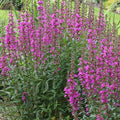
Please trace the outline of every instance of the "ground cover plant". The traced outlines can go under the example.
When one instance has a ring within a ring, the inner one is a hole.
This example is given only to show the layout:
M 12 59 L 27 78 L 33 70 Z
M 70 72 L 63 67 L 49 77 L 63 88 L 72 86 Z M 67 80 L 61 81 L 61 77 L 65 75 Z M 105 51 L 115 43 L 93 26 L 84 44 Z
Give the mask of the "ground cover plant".
M 41 0 L 37 2 L 37 16 L 35 17 L 34 8 L 30 14 L 28 8 L 19 13 L 17 23 L 14 19 L 14 16 L 11 10 L 9 17 L 9 22 L 5 30 L 5 36 L 0 37 L 1 45 L 1 51 L 0 62 L 1 74 L 4 78 L 3 85 L 4 89 L 0 90 L 5 96 L 3 99 L 10 102 L 13 109 L 10 111 L 8 117 L 5 111 L 9 109 L 3 108 L 6 119 L 19 120 L 49 120 L 53 119 L 58 120 L 82 120 L 82 119 L 86 120 L 90 119 L 93 120 L 120 119 L 120 102 L 119 98 L 120 84 L 120 62 L 119 60 L 120 38 L 117 34 L 115 20 L 113 20 L 113 26 L 104 18 L 102 6 L 102 1 L 98 17 L 94 16 L 94 7 L 92 3 L 89 3 L 89 12 L 86 8 L 88 7 L 88 3 L 80 3 L 80 1 L 75 1 L 74 6 L 71 1 L 57 1 L 50 6 L 50 1 L 44 2 Z

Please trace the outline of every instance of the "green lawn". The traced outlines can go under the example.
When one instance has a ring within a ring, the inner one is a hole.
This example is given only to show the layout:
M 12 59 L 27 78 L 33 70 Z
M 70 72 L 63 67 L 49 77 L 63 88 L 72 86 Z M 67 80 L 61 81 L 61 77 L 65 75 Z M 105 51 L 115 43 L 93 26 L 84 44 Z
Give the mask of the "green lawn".
M 8 22 L 8 17 L 9 11 L 7 10 L 0 10 L 0 23 L 3 23 L 1 22 L 6 23 Z
M 6 26 L 8 22 L 8 17 L 9 11 L 7 10 L 0 10 L 0 35 L 1 37 L 2 27 L 5 26 Z M 6 27 L 4 27 L 4 28 L 5 28 Z

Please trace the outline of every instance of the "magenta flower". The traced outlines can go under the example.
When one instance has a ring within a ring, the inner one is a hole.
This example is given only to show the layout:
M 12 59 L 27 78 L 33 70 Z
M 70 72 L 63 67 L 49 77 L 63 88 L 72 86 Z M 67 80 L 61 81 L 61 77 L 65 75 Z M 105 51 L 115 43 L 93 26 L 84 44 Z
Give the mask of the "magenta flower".
M 23 95 L 27 96 L 27 92 L 23 92 Z
M 26 101 L 26 99 L 23 95 L 22 97 L 22 100 L 25 101 Z
M 65 93 L 64 97 L 67 97 L 70 105 L 72 108 L 72 114 L 74 115 L 77 110 L 79 110 L 79 101 L 80 93 L 78 93 L 76 88 L 77 84 L 75 81 L 76 80 L 73 80 L 70 78 L 67 79 L 67 85 L 68 83 L 67 87 L 64 88 Z
M 58 68 L 58 71 L 61 71 L 61 68 Z
M 40 4 L 43 4 L 43 1 L 41 0 L 36 3 Z

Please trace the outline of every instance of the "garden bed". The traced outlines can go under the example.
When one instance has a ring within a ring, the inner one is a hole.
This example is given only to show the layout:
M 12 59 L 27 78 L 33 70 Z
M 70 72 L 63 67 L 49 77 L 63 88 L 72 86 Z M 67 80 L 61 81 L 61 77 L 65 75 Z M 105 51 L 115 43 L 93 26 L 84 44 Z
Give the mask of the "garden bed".
M 15 19 L 12 11 L 10 11 L 8 24 L 4 32 L 5 34 L 0 38 L 1 44 L 0 48 L 1 48 L 0 64 L 1 74 L 4 80 L 1 84 L 5 87 L 0 91 L 4 98 L 3 106 L 1 106 L 1 110 L 7 119 L 18 120 L 68 120 L 81 120 L 79 119 L 89 120 L 120 119 L 120 92 L 120 61 L 119 57 L 120 53 L 120 37 L 117 32 L 116 26 L 113 22 L 119 23 L 119 21 L 115 19 L 114 13 L 109 12 L 114 19 L 109 20 L 104 17 L 105 11 L 100 6 L 100 9 L 93 6 L 93 4 L 81 3 L 81 7 L 79 10 L 79 0 L 72 4 L 68 1 L 67 3 L 63 2 L 56 2 L 52 4 L 46 4 L 41 0 L 36 3 L 33 9 L 30 10 L 26 7 L 25 11 L 22 11 Z M 115 14 L 115 15 L 118 20 L 119 16 Z

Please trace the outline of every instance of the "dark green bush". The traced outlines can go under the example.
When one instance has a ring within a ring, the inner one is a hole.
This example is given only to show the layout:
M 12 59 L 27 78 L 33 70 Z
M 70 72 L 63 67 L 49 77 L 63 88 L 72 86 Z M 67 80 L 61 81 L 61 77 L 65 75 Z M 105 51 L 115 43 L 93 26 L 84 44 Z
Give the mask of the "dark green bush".
M 0 8 L 3 9 L 7 10 L 11 9 L 11 0 L 1 0 L 0 3 Z M 21 9 L 23 5 L 24 4 L 20 1 L 22 0 L 12 0 L 12 3 L 16 10 L 21 10 Z
M 23 5 L 24 4 L 20 1 L 22 0 L 11 0 L 14 2 L 12 3 L 14 7 L 18 10 L 22 10 L 21 9 Z

